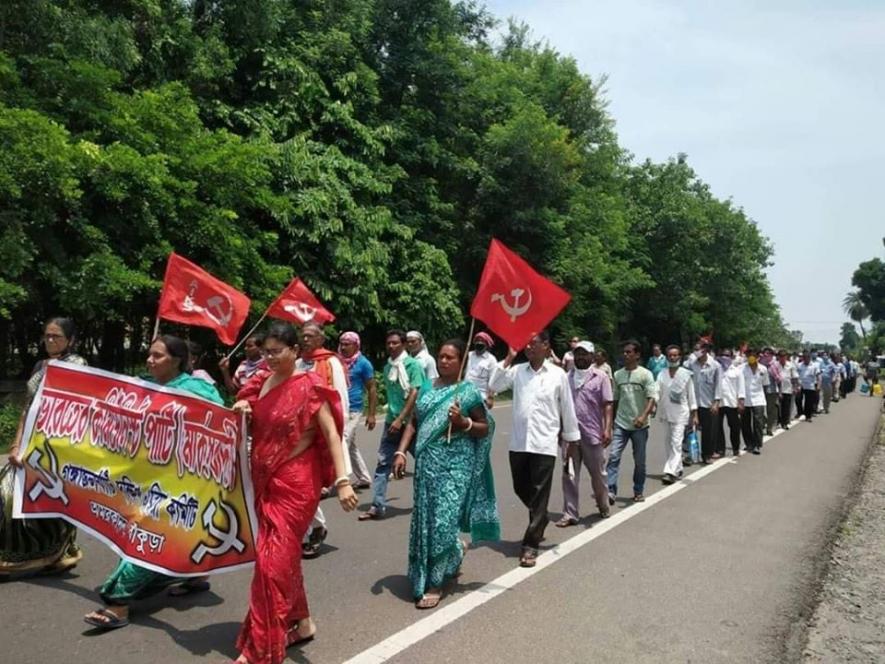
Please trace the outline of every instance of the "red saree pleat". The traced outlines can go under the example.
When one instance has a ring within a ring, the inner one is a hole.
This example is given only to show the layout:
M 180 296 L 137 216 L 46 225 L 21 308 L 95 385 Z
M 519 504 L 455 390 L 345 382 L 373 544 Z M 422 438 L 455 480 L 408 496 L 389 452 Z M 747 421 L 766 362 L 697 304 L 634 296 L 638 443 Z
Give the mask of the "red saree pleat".
M 287 632 L 309 614 L 301 567 L 301 543 L 319 504 L 321 488 L 334 481 L 334 470 L 326 442 L 318 432 L 310 446 L 295 458 L 287 458 L 323 402 L 330 404 L 338 430 L 343 430 L 338 393 L 320 384 L 320 379 L 312 374 L 297 374 L 259 398 L 260 388 L 267 376 L 258 376 L 241 391 L 237 398 L 249 400 L 252 405 L 252 471 L 258 529 L 255 570 L 251 587 L 250 606 L 237 641 L 237 648 L 251 664 L 278 664 L 286 658 Z

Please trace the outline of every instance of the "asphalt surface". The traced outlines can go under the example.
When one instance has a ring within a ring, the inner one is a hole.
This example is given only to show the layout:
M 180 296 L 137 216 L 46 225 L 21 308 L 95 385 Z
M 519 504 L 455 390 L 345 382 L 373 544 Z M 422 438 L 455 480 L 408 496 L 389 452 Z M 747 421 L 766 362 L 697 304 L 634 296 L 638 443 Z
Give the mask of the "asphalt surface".
M 643 510 L 630 502 L 632 457 L 628 450 L 622 460 L 621 495 L 608 531 L 396 655 L 394 662 L 584 662 L 601 659 L 611 662 L 737 662 L 784 661 L 795 650 L 819 576 L 822 555 L 876 428 L 880 400 L 853 395 L 810 424 L 798 423 L 766 444 L 761 455 L 724 459 L 679 490 L 668 489 Z M 249 570 L 214 577 L 211 592 L 188 598 L 155 597 L 136 605 L 130 627 L 96 636 L 81 617 L 99 604 L 95 590 L 116 562 L 111 550 L 81 532 L 85 558 L 76 569 L 64 575 L 0 583 L 0 663 L 83 662 L 222 662 L 238 656 L 233 645 L 248 603 Z M 390 484 L 391 509 L 384 521 L 358 523 L 354 514 L 344 514 L 333 499 L 323 501 L 331 532 L 321 558 L 304 562 L 308 595 L 318 628 L 317 640 L 288 652 L 294 662 L 343 662 L 432 614 L 415 610 L 405 573 L 412 482 L 408 479 Z M 498 431 L 493 457 L 504 541 L 470 549 L 462 575 L 440 606 L 452 606 L 514 568 L 527 515 L 511 490 L 506 446 L 511 426 L 509 405 L 495 409 Z M 591 528 L 602 530 L 585 474 L 582 479 L 582 522 L 564 531 L 549 525 L 545 547 L 557 555 L 556 545 Z M 662 429 L 654 422 L 649 440 L 647 496 L 661 490 L 660 473 L 664 458 Z M 373 467 L 378 433 L 362 431 L 359 439 L 366 461 Z M 559 517 L 561 495 L 557 473 L 551 504 L 551 518 Z M 370 502 L 370 492 L 362 492 L 362 509 Z

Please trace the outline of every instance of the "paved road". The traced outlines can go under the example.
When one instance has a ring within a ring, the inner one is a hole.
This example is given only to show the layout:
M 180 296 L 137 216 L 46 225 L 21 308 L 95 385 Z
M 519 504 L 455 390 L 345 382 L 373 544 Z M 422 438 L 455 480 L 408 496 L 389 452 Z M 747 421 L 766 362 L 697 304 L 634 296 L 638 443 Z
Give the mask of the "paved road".
M 640 508 L 629 503 L 630 485 L 623 482 L 614 519 L 601 523 L 595 513 L 567 531 L 550 526 L 547 532 L 551 564 L 392 658 L 396 662 L 546 661 L 583 662 L 601 658 L 613 662 L 737 662 L 782 661 L 785 648 L 801 623 L 817 573 L 818 555 L 856 474 L 878 420 L 878 400 L 853 396 L 810 424 L 800 423 L 765 445 L 763 456 L 724 460 L 689 477 L 684 487 L 661 487 L 658 474 L 664 458 L 661 430 L 654 424 L 650 438 L 648 495 L 661 494 Z M 236 656 L 233 644 L 247 605 L 249 572 L 215 576 L 212 592 L 192 599 L 153 598 L 140 604 L 131 627 L 95 637 L 80 617 L 96 605 L 96 588 L 116 561 L 110 550 L 86 535 L 80 536 L 87 556 L 78 568 L 64 576 L 0 584 L 0 658 L 4 663 L 83 662 L 222 662 Z M 385 521 L 361 523 L 340 511 L 333 500 L 324 501 L 332 532 L 322 558 L 305 562 L 308 594 L 320 632 L 316 641 L 289 654 L 299 662 L 343 662 L 406 628 L 434 615 L 413 608 L 405 573 L 411 480 L 391 484 L 392 509 Z M 509 406 L 496 408 L 499 430 L 494 461 L 505 542 L 470 550 L 462 578 L 442 606 L 456 611 L 495 587 L 488 584 L 514 569 L 526 514 L 510 490 L 506 443 L 511 424 Z M 599 536 L 563 557 L 557 545 L 572 537 L 585 538 Z M 377 435 L 364 432 L 360 441 L 368 462 L 373 463 Z M 559 486 L 550 501 L 553 511 L 561 505 Z M 624 461 L 629 475 L 633 461 L 627 453 Z

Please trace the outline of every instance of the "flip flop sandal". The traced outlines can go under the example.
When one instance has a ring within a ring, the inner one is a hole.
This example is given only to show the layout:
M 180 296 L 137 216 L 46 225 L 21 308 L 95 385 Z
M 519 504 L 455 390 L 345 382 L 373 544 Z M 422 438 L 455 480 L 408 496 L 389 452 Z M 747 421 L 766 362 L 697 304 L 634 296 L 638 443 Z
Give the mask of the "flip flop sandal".
M 175 597 L 181 597 L 208 591 L 212 587 L 208 581 L 200 580 L 201 581 L 185 582 L 170 588 L 168 592 L 169 595 Z
M 109 631 L 127 626 L 129 622 L 128 618 L 120 618 L 105 608 L 98 608 L 93 612 L 108 619 L 102 620 L 88 615 L 83 617 L 85 622 L 102 631 Z
M 416 609 L 425 610 L 436 608 L 439 604 L 441 600 L 441 595 L 425 595 L 415 602 Z

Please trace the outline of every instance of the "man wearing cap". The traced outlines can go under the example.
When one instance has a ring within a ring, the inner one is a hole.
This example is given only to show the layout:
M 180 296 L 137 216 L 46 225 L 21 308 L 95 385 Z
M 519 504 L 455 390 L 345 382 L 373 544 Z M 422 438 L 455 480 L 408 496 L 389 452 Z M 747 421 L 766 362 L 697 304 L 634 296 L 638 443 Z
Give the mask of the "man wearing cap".
M 578 523 L 579 487 L 582 462 L 590 473 L 592 490 L 601 516 L 606 519 L 611 513 L 607 500 L 607 485 L 605 469 L 605 448 L 611 443 L 612 431 L 613 397 L 610 378 L 593 365 L 594 345 L 588 341 L 579 341 L 572 351 L 574 366 L 568 373 L 568 381 L 574 403 L 581 440 L 562 444 L 563 471 L 562 484 L 564 500 L 563 515 L 555 525 L 562 528 Z
M 482 396 L 487 406 L 492 409 L 494 403 L 494 393 L 489 390 L 489 381 L 493 370 L 497 363 L 496 359 L 489 350 L 495 345 L 492 338 L 487 332 L 478 332 L 472 340 L 472 349 L 468 355 L 466 374 L 466 380 L 474 384 Z

